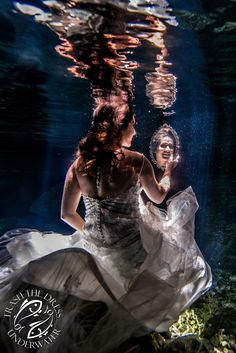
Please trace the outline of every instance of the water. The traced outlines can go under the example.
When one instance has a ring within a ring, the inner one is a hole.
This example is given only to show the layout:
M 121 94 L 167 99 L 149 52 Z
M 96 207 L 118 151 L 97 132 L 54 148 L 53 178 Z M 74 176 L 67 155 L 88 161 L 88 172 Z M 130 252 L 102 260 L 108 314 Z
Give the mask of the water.
M 135 108 L 137 123 L 137 136 L 132 147 L 148 155 L 149 142 L 154 131 L 164 122 L 171 124 L 179 133 L 181 144 L 181 161 L 175 174 L 175 180 L 179 190 L 191 184 L 197 195 L 200 206 L 196 221 L 196 239 L 210 265 L 235 271 L 234 259 L 235 247 L 235 168 L 233 161 L 235 150 L 234 134 L 235 128 L 235 23 L 233 17 L 236 5 L 233 1 L 180 1 L 102 1 L 79 2 L 73 1 L 50 2 L 32 1 L 27 8 L 22 3 L 14 4 L 9 0 L 2 0 L 0 6 L 0 72 L 1 152 L 1 215 L 0 223 L 1 233 L 15 227 L 29 227 L 70 233 L 71 229 L 60 220 L 60 201 L 65 173 L 72 160 L 79 140 L 91 127 L 91 113 L 94 106 L 105 100 L 115 101 L 121 106 L 131 102 Z M 19 12 L 28 12 L 28 16 Z

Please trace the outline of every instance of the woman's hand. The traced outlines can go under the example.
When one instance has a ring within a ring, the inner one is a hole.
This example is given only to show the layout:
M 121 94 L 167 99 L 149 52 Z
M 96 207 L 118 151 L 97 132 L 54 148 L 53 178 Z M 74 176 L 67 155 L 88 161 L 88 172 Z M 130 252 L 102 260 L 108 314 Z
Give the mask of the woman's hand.
M 171 172 L 177 165 L 179 161 L 180 157 L 178 154 L 174 159 L 173 156 L 170 157 L 165 166 L 165 172 L 164 174 L 168 173 L 166 172 Z
M 159 183 L 159 184 L 162 189 L 164 193 L 168 193 L 170 189 L 171 185 L 170 178 L 172 170 L 176 167 L 179 161 L 179 156 L 178 154 L 174 160 L 172 155 L 171 157 L 170 157 L 165 166 L 164 174 L 163 174 L 162 178 Z
M 172 167 L 171 163 L 168 167 L 169 170 L 164 172 L 164 174 L 160 182 L 157 181 L 154 172 L 153 168 L 151 164 L 148 159 L 144 156 L 143 157 L 143 166 L 140 174 L 140 178 L 143 189 L 146 194 L 150 200 L 158 204 L 162 203 L 164 200 L 170 188 L 170 180 Z

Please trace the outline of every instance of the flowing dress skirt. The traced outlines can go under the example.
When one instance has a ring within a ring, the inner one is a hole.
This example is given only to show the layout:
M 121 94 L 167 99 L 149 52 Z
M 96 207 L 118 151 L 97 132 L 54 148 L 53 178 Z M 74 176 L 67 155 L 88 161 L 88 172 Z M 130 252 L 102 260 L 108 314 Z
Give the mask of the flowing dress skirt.
M 140 235 L 140 241 L 135 241 L 124 247 L 102 247 L 93 242 L 83 233 L 78 231 L 68 236 L 51 232 L 43 233 L 36 230 L 16 230 L 6 233 L 2 238 L 2 244 L 7 243 L 6 248 L 11 257 L 0 266 L 0 277 L 1 318 L 4 318 L 4 312 L 11 298 L 23 288 L 31 288 L 35 286 L 53 294 L 62 305 L 62 315 L 58 322 L 60 334 L 54 342 L 39 349 L 38 352 L 103 353 L 110 352 L 131 336 L 137 336 L 153 331 L 164 332 L 177 320 L 179 315 L 210 288 L 212 284 L 211 268 L 205 260 L 194 238 L 194 220 L 198 205 L 194 192 L 190 187 L 169 199 L 167 212 L 159 209 L 151 203 L 145 205 L 139 200 L 140 217 L 136 226 Z M 2 319 L 1 329 L 2 340 L 9 352 L 24 352 L 24 349 L 12 341 L 8 334 L 9 330 Z M 97 301 L 102 305 L 95 322 L 91 319 L 95 312 Z M 121 223 L 126 221 L 121 218 Z

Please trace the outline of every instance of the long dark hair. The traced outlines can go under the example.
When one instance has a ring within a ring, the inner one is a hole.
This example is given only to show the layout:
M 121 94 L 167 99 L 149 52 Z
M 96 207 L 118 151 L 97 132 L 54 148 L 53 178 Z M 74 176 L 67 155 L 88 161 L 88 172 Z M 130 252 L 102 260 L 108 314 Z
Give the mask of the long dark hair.
M 88 135 L 79 142 L 78 150 L 76 155 L 77 159 L 77 166 L 79 171 L 84 175 L 90 174 L 91 175 L 96 175 L 97 168 L 101 163 L 108 162 L 114 166 L 118 163 L 117 150 L 122 147 L 121 144 L 122 130 L 124 130 L 132 120 L 134 115 L 132 108 L 127 106 L 125 107 L 118 107 L 108 103 L 103 103 L 96 108 L 93 113 L 92 130 Z

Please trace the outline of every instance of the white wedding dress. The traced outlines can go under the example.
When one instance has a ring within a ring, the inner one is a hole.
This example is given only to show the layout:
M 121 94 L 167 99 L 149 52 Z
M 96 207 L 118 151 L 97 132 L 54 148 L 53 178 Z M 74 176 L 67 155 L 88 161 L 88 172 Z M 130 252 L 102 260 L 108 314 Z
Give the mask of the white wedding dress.
M 191 187 L 173 196 L 168 202 L 167 212 L 159 209 L 150 202 L 144 205 L 140 196 L 141 189 L 139 181 L 126 192 L 118 194 L 114 197 L 106 197 L 100 200 L 83 195 L 86 211 L 86 220 L 83 232 L 78 231 L 69 236 L 53 233 L 42 233 L 36 230 L 26 231 L 16 230 L 2 237 L 2 241 L 8 242 L 6 246 L 11 258 L 1 266 L 0 293 L 3 308 L 5 302 L 23 282 L 67 295 L 91 302 L 97 301 L 106 303 L 107 309 L 106 313 L 97 323 L 88 335 L 73 345 L 66 333 L 47 349 L 51 352 L 68 352 L 74 352 L 99 353 L 108 352 L 133 335 L 141 335 L 154 330 L 160 332 L 168 330 L 171 324 L 177 320 L 180 313 L 187 308 L 212 286 L 212 275 L 210 267 L 204 259 L 194 239 L 194 220 L 198 205 L 195 195 Z M 80 310 L 81 301 L 77 300 L 74 311 Z M 63 315 L 69 317 L 69 311 L 65 305 Z M 74 330 L 78 329 L 74 323 Z

